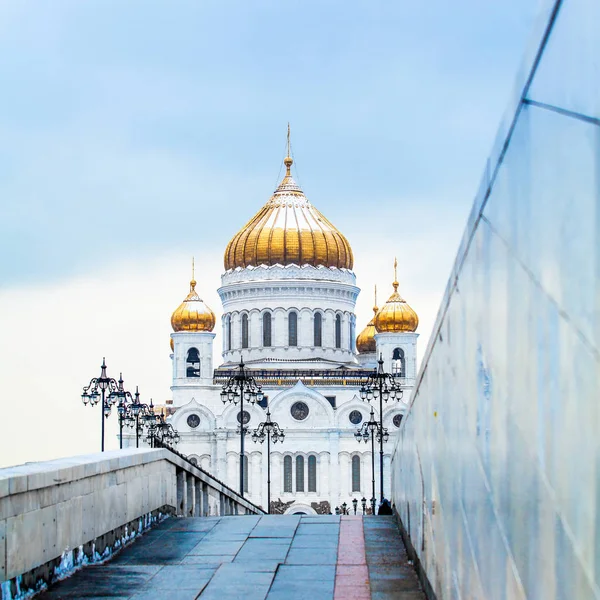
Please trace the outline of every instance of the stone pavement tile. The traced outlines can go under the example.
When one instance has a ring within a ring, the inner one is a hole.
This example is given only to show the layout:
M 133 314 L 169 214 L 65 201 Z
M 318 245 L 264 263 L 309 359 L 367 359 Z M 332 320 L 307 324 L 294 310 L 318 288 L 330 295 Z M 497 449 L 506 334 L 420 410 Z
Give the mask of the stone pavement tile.
M 193 555 L 235 555 L 241 549 L 245 542 L 243 540 L 235 541 L 225 541 L 221 542 L 217 541 L 208 541 L 203 540 L 188 551 L 188 554 Z
M 338 564 L 336 569 L 335 590 L 335 599 L 340 600 L 344 600 L 347 598 L 351 598 L 355 600 L 370 600 L 370 596 L 369 573 L 366 565 L 352 565 L 350 566 Z
M 181 565 L 205 565 L 208 567 L 218 567 L 222 564 L 231 562 L 235 555 L 226 555 L 222 556 L 216 555 L 187 555 L 180 562 Z
M 203 568 L 199 565 L 193 565 L 177 566 L 165 566 L 149 580 L 145 587 L 148 589 L 195 589 L 198 594 L 210 580 L 218 568 Z
M 291 538 L 295 535 L 296 527 L 294 526 L 268 527 L 259 525 L 254 528 L 250 534 L 249 538 L 256 538 L 260 537 L 267 538 Z
M 296 548 L 309 547 L 338 548 L 339 536 L 323 535 L 303 535 L 293 537 L 291 548 Z
M 324 548 L 291 548 L 285 562 L 288 565 L 335 565 L 337 561 L 337 548 Z
M 156 574 L 161 567 L 135 566 L 135 567 L 123 565 L 116 567 L 108 568 L 103 565 L 90 565 L 74 574 L 70 577 L 53 585 L 50 590 L 43 593 L 38 597 L 49 600 L 53 599 L 87 597 L 116 596 L 130 595 L 142 589 L 147 582 Z
M 268 596 L 269 600 L 280 595 L 290 600 L 295 599 L 300 599 L 313 600 L 320 597 L 327 598 L 327 600 L 332 600 L 334 591 L 334 580 L 332 576 L 326 579 L 312 579 L 307 577 L 297 578 L 281 577 L 278 572 L 272 585 Z
M 247 572 L 270 572 L 275 573 L 280 565 L 281 563 L 276 560 L 251 560 L 238 562 L 237 559 L 232 563 L 228 563 L 221 565 L 221 570 L 226 571 L 230 568 L 235 569 L 237 573 L 240 569 Z
M 321 516 L 310 516 L 302 517 L 301 522 L 303 524 L 311 524 L 332 523 L 340 523 L 340 515 L 323 515 Z
M 339 535 L 340 525 L 334 523 L 312 524 L 314 523 L 306 524 L 302 523 L 298 526 L 296 535 L 330 535 L 335 536 Z
M 264 515 L 260 517 L 259 526 L 276 526 L 280 525 L 285 526 L 292 526 L 296 527 L 301 520 L 301 515 Z
M 291 538 L 249 538 L 235 557 L 235 562 L 263 559 L 276 560 L 284 562 L 289 550 Z
M 245 541 L 248 537 L 249 533 L 241 533 L 233 531 L 226 530 L 217 530 L 213 529 L 213 530 L 207 533 L 203 539 L 203 541 L 209 542 L 212 541 Z
M 336 569 L 334 565 L 300 566 L 302 565 L 281 565 L 278 569 L 276 578 L 280 578 L 283 580 L 297 580 L 301 581 L 312 580 L 319 580 L 334 581 L 335 577 Z
M 130 597 L 133 600 L 194 600 L 198 595 L 198 591 L 187 589 L 188 590 L 178 589 L 171 590 L 165 589 L 157 590 L 151 589 L 149 590 L 142 591 Z M 84 600 L 90 600 L 88 597 Z
M 244 600 L 264 600 L 268 592 L 274 577 L 274 572 L 260 572 L 248 571 L 243 568 L 243 564 L 236 565 L 232 564 L 218 570 L 200 596 L 201 600 L 214 600 L 235 599 L 244 598 Z

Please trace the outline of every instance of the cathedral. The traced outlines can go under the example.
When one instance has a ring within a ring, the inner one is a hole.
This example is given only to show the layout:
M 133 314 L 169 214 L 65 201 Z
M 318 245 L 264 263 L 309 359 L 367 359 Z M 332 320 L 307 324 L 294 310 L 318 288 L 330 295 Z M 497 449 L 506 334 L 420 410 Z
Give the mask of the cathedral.
M 172 400 L 167 405 L 169 420 L 182 437 L 177 450 L 236 490 L 240 484 L 240 424 L 249 428 L 244 440 L 244 496 L 267 510 L 267 445 L 251 441 L 254 429 L 266 419 L 266 409 L 285 433 L 285 441 L 271 445 L 271 513 L 328 514 L 344 503 L 351 507 L 353 499 L 371 498 L 373 475 L 379 492 L 379 455 L 372 470 L 371 443 L 359 443 L 353 434 L 370 417 L 370 404 L 360 399 L 359 390 L 364 377 L 383 359 L 385 371 L 394 375 L 404 391 L 403 400 L 384 403 L 383 424 L 391 434 L 384 455 L 384 493 L 390 490 L 389 463 L 396 431 L 400 425 L 416 376 L 417 315 L 399 294 L 395 276 L 393 292 L 382 308 L 374 307 L 371 322 L 356 336 L 355 306 L 359 290 L 353 270 L 353 252 L 348 240 L 306 197 L 292 176 L 288 133 L 288 156 L 284 159 L 286 174 L 269 200 L 228 243 L 224 256 L 224 270 L 218 291 L 222 304 L 222 362 L 217 368 L 213 363 L 216 315 L 201 299 L 193 276 L 189 293 L 171 317 Z M 221 399 L 223 387 L 242 361 L 265 395 L 258 403 L 245 400 L 243 414 L 239 405 Z M 379 401 L 372 402 L 379 420 Z

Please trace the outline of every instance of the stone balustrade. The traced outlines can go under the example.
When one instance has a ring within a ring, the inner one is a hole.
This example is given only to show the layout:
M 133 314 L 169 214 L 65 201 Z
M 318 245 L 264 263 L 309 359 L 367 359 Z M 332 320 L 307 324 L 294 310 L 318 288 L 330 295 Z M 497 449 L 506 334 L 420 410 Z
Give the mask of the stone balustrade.
M 83 564 L 103 560 L 145 529 L 168 516 L 196 516 L 246 514 L 263 514 L 263 510 L 247 501 L 233 490 L 177 453 L 163 447 L 159 449 L 128 449 L 28 464 L 0 470 L 0 577 L 3 598 L 12 598 L 43 587 L 46 583 Z

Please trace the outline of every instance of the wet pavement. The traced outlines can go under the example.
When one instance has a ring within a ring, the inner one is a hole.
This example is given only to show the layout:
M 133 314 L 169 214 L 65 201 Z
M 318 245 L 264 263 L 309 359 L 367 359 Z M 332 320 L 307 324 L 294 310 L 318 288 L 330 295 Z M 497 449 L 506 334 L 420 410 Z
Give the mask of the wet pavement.
M 39 596 L 45 600 L 82 598 L 98 600 L 102 598 L 146 600 L 225 600 L 243 598 L 247 600 L 425 600 L 416 575 L 409 562 L 394 517 L 272 515 L 190 518 L 171 518 L 142 536 L 106 563 L 86 567 Z

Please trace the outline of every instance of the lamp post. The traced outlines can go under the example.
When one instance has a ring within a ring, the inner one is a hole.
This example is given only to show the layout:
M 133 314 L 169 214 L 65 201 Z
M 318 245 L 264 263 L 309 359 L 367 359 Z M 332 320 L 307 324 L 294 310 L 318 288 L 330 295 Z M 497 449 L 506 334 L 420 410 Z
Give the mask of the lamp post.
M 180 442 L 180 434 L 173 428 L 172 424 L 166 422 L 164 412 L 159 415 L 154 415 L 154 421 L 148 428 L 148 435 L 146 441 L 150 443 L 152 448 L 156 447 L 157 443 L 161 446 L 171 447 Z
M 364 496 L 361 500 L 362 510 L 362 514 L 365 515 L 366 513 L 366 506 L 367 500 Z
M 380 500 L 383 501 L 384 497 L 384 491 L 383 484 L 384 480 L 383 471 L 384 462 L 383 443 L 390 437 L 386 429 L 384 433 L 383 422 L 383 402 L 388 402 L 388 400 L 401 400 L 403 392 L 400 386 L 395 380 L 393 375 L 384 372 L 383 366 L 384 362 L 381 353 L 378 362 L 378 368 L 370 375 L 366 379 L 363 383 L 360 389 L 360 396 L 362 400 L 371 402 L 375 396 L 379 396 L 379 405 L 380 409 L 379 414 L 380 422 L 379 420 L 378 440 L 380 447 Z
M 91 379 L 89 384 L 83 388 L 83 392 L 81 396 L 84 405 L 96 406 L 101 400 L 101 451 L 104 452 L 105 425 L 104 420 L 110 416 L 111 412 L 111 407 L 119 401 L 119 383 L 113 378 L 107 377 L 105 358 L 103 358 L 100 377 L 96 377 Z
M 357 513 L 357 510 L 358 500 L 359 499 L 353 498 L 352 502 L 353 506 L 354 515 L 358 514 Z
M 374 472 L 375 460 L 375 449 L 374 445 L 376 440 L 381 443 L 387 442 L 389 438 L 389 434 L 386 428 L 382 428 L 380 422 L 376 421 L 373 407 L 371 405 L 370 420 L 364 423 L 358 428 L 354 435 L 358 442 L 364 441 L 366 443 L 371 439 L 371 455 L 372 477 L 372 495 L 371 502 L 373 514 L 376 514 L 375 470 Z
M 240 401 L 240 413 L 241 417 L 239 430 L 240 434 L 240 488 L 239 492 L 242 497 L 244 496 L 244 440 L 247 429 L 244 422 L 244 395 L 248 393 L 248 400 L 253 404 L 261 401 L 264 397 L 261 387 L 249 373 L 246 368 L 242 357 L 237 372 L 223 386 L 221 394 L 221 399 L 224 404 L 229 402 L 235 405 Z
M 152 404 L 150 406 L 140 402 L 140 396 L 138 387 L 136 385 L 136 391 L 132 401 L 128 407 L 127 425 L 132 428 L 135 427 L 136 437 L 136 448 L 139 448 L 139 436 L 143 429 L 144 423 L 148 423 L 151 421 L 156 421 Z M 140 418 L 144 421 L 140 427 Z
M 285 435 L 277 423 L 272 421 L 269 408 L 267 408 L 266 421 L 260 423 L 253 433 L 252 438 L 253 442 L 258 442 L 263 443 L 266 436 L 267 442 L 267 495 L 268 507 L 267 514 L 270 514 L 271 494 L 270 444 L 272 439 L 274 444 L 279 441 L 283 443 Z
M 120 373 L 120 378 L 118 381 L 118 385 L 116 395 L 118 402 L 117 410 L 119 421 L 119 446 L 121 450 L 123 447 L 123 426 L 126 424 L 129 413 L 129 408 L 128 401 L 132 404 L 133 399 L 130 393 L 124 389 L 124 382 L 122 377 L 122 373 Z

